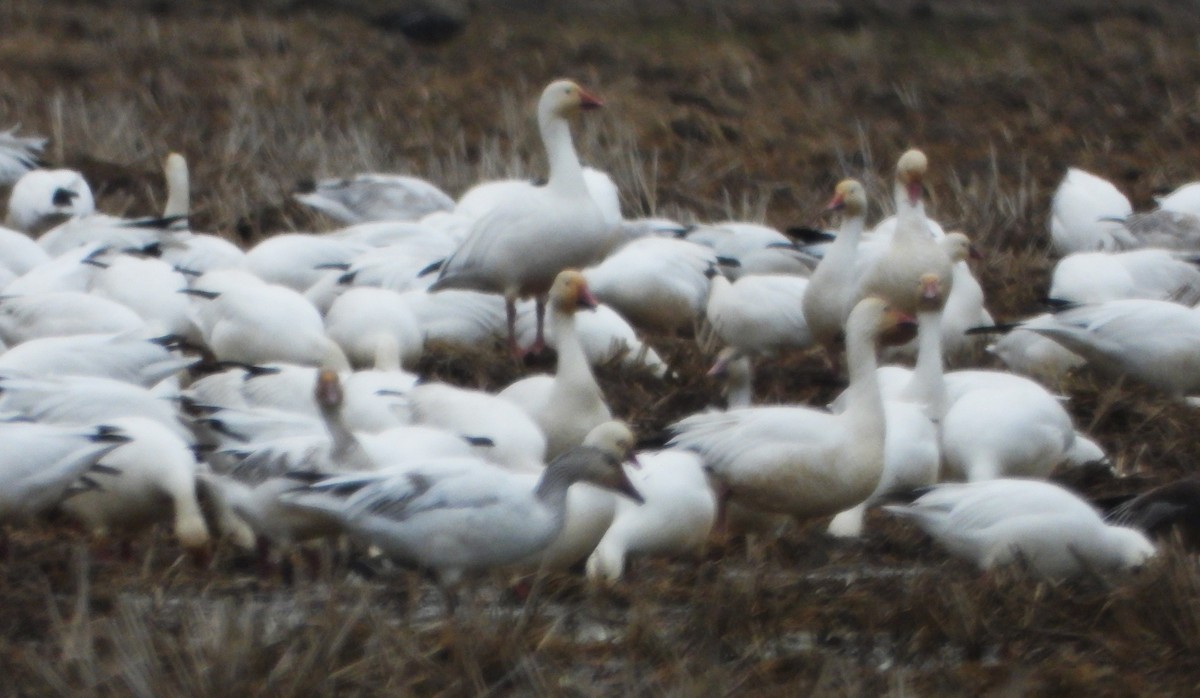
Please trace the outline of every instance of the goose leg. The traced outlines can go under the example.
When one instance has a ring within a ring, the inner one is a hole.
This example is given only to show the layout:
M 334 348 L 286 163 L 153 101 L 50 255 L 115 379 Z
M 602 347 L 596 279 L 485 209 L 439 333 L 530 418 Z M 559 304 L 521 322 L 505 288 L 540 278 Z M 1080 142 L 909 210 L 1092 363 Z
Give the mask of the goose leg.
M 517 340 L 516 333 L 516 312 L 515 299 L 506 296 L 505 303 L 508 333 L 508 346 L 510 354 L 518 360 L 522 359 L 524 354 Z
M 533 344 L 530 348 L 528 352 L 536 355 L 541 353 L 545 347 L 544 332 L 544 325 L 546 306 L 546 298 L 543 294 L 535 299 L 536 321 L 536 336 Z

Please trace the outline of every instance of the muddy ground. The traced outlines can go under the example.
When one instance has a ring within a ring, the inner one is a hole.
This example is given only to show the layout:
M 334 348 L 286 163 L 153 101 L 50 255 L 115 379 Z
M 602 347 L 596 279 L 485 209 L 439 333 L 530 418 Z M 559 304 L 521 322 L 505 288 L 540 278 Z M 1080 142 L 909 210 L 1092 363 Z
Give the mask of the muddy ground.
M 371 170 L 419 173 L 455 194 L 484 176 L 537 174 L 543 168 L 528 114 L 541 85 L 557 75 L 573 76 L 606 98 L 607 108 L 581 128 L 580 153 L 618 179 L 627 216 L 655 213 L 693 222 L 747 217 L 781 226 L 812 223 L 836 181 L 850 174 L 869 182 L 877 218 L 891 165 L 905 147 L 920 146 L 931 156 L 932 213 L 945 224 L 972 233 L 987 257 L 977 268 L 994 314 L 1005 319 L 1036 311 L 1051 266 L 1045 225 L 1050 195 L 1069 164 L 1110 177 L 1142 209 L 1156 192 L 1199 178 L 1200 12 L 1165 1 L 1094 3 L 870 2 L 478 3 L 460 34 L 440 45 L 416 45 L 399 33 L 385 3 L 96 2 L 1 0 L 0 5 L 0 124 L 53 137 L 46 160 L 85 170 L 105 211 L 148 215 L 163 203 L 158 164 L 170 149 L 186 153 L 192 165 L 196 226 L 248 244 L 281 230 L 325 230 L 333 225 L 289 202 L 289 194 L 305 179 Z M 432 587 L 411 576 L 368 577 L 335 559 L 289 583 L 259 577 L 244 556 L 221 547 L 209 567 L 196 568 L 165 538 L 140 539 L 126 558 L 59 526 L 15 533 L 0 569 L 0 693 L 11 695 L 738 694 L 1193 695 L 1200 679 L 1200 571 L 1192 558 L 1168 542 L 1160 561 L 1129 580 L 1040 585 L 1012 570 L 987 576 L 947 558 L 921 535 L 876 513 L 862 542 L 830 542 L 815 521 L 771 543 L 736 541 L 697 560 L 636 562 L 628 580 L 610 590 L 593 590 L 574 577 L 548 579 L 528 603 L 515 600 L 502 578 L 482 584 L 472 608 L 448 622 Z M 1135 490 L 1195 470 L 1195 412 L 1085 374 L 1063 386 L 1078 424 L 1108 449 L 1122 480 L 1098 476 L 1074 482 L 1093 496 Z M 717 401 L 716 387 L 702 376 L 706 359 L 685 339 L 652 338 L 680 375 L 671 381 L 607 368 L 601 375 L 614 407 L 652 444 L 667 422 Z M 814 354 L 770 361 L 759 373 L 757 395 L 765 401 L 822 402 L 836 390 Z M 423 365 L 430 374 L 491 388 L 523 373 L 497 349 L 470 355 L 438 354 Z

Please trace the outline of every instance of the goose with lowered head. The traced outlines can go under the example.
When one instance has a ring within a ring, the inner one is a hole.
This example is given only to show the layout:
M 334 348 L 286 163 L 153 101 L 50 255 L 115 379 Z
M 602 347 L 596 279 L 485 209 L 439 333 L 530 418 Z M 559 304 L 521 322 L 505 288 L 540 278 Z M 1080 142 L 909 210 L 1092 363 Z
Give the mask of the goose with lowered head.
M 544 89 L 537 108 L 538 123 L 549 162 L 549 178 L 547 184 L 501 204 L 476 221 L 467 240 L 442 264 L 438 278 L 430 290 L 459 288 L 499 293 L 505 297 L 510 351 L 519 355 L 515 330 L 517 298 L 533 294 L 538 300 L 540 321 L 544 312 L 545 295 L 563 268 L 585 266 L 606 254 L 615 242 L 612 229 L 589 192 L 571 136 L 568 118 L 584 109 L 599 107 L 602 103 L 571 80 L 557 80 Z M 540 331 L 533 347 L 539 350 L 543 342 Z
M 885 415 L 876 372 L 876 351 L 881 335 L 902 327 L 912 329 L 912 318 L 889 305 L 885 300 L 871 296 L 860 301 L 851 312 L 846 325 L 847 362 L 850 382 L 846 409 L 838 415 L 807 407 L 756 407 L 693 415 L 669 427 L 675 433 L 669 445 L 692 449 L 700 453 L 724 497 L 750 508 L 791 514 L 798 517 L 815 517 L 837 513 L 867 498 L 879 483 L 884 461 Z

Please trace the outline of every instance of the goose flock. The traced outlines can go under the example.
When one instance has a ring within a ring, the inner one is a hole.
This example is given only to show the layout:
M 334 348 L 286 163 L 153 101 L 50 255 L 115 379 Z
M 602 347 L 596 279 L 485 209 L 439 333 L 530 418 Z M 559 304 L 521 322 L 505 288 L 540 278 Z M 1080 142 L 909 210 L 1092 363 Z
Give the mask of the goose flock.
M 152 525 L 169 525 L 182 548 L 203 552 L 219 537 L 277 559 L 313 542 L 345 537 L 362 552 L 430 571 L 447 589 L 483 570 L 583 569 L 594 580 L 615 581 L 637 556 L 696 554 L 716 532 L 776 535 L 781 522 L 829 517 L 832 536 L 862 536 L 872 507 L 917 525 L 949 553 L 986 569 L 1014 562 L 1047 579 L 1133 570 L 1157 553 L 1149 535 L 1197 515 L 1185 484 L 1125 502 L 1110 522 L 1100 508 L 1047 479 L 1056 468 L 1105 462 L 1105 453 L 1073 421 L 1054 385 L 1079 365 L 1143 383 L 1171 401 L 1200 393 L 1200 276 L 1191 259 L 1200 245 L 1200 188 L 1193 184 L 1162 200 L 1158 211 L 1137 215 L 1115 186 L 1072 168 L 1054 198 L 1049 230 L 1060 260 L 1050 283 L 1051 312 L 996 324 L 968 263 L 977 253 L 966 234 L 946 231 L 924 209 L 930 160 L 915 148 L 900 155 L 894 174 L 893 216 L 868 229 L 868 189 L 852 178 L 837 184 L 827 210 L 842 217 L 830 244 L 804 244 L 759 223 L 623 219 L 616 186 L 605 173 L 583 166 L 572 141 L 571 121 L 604 103 L 572 80 L 555 80 L 543 90 L 535 112 L 549 167 L 545 185 L 518 180 L 480 182 L 456 200 L 428 181 L 408 175 L 367 174 L 321 181 L 296 198 L 344 226 L 322 234 L 276 234 L 248 250 L 188 227 L 188 164 L 175 153 L 164 164 L 169 197 L 161 217 L 126 219 L 100 213 L 80 173 L 38 167 L 44 140 L 0 132 L 0 179 L 12 186 L 0 247 L 0 429 L 8 446 L 0 457 L 0 521 L 6 528 L 35 526 L 53 511 L 95 534 L 123 541 Z M 595 377 L 596 364 L 675 375 L 653 346 L 658 337 L 694 337 L 725 386 L 726 404 L 683 417 L 661 434 L 634 434 Z M 555 348 L 555 372 L 525 376 L 496 393 L 434 381 L 413 372 L 429 348 L 501 344 L 515 358 Z M 753 365 L 784 353 L 805 354 L 846 388 L 831 405 L 756 404 Z M 989 350 L 1012 370 L 979 367 L 989 333 Z M 637 452 L 639 436 L 666 446 Z

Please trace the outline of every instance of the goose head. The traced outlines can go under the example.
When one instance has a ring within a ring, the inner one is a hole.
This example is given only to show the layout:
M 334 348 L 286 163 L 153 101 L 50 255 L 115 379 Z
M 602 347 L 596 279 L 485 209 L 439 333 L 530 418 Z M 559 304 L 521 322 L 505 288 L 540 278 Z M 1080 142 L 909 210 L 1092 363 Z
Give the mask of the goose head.
M 834 195 L 827 206 L 827 210 L 843 212 L 848 217 L 862 215 L 866 212 L 867 204 L 867 197 L 865 188 L 859 181 L 852 179 L 846 179 L 836 185 Z
M 923 180 L 928 168 L 928 160 L 925 154 L 917 149 L 910 149 L 903 154 L 898 161 L 896 173 L 896 184 L 898 192 L 902 191 L 911 207 L 919 204 L 923 195 Z
M 344 394 L 338 373 L 332 369 L 324 368 L 318 371 L 314 394 L 315 399 L 319 407 L 323 410 L 335 410 L 343 404 Z
M 1101 550 L 1102 560 L 1098 561 L 1102 567 L 1124 571 L 1134 570 L 1144 565 L 1156 552 L 1155 546 L 1141 531 L 1121 526 L 1106 526 L 1102 538 L 1104 544 Z
M 969 259 L 982 259 L 981 255 L 968 236 L 961 232 L 955 231 L 946 234 L 940 241 L 941 247 L 953 263 Z
M 598 306 L 598 302 L 590 290 L 582 273 L 575 270 L 564 270 L 558 274 L 549 292 L 550 306 L 558 313 L 566 315 L 572 315 L 580 309 L 588 309 L 593 310 Z
M 943 292 L 938 274 L 927 273 L 922 275 L 918 281 L 917 307 L 918 311 L 937 311 L 943 306 L 944 302 Z
M 639 503 L 645 502 L 642 496 L 634 487 L 621 465 L 627 461 L 640 468 L 634 452 L 636 444 L 636 437 L 628 426 L 621 421 L 614 420 L 600 423 L 590 431 L 583 441 L 583 446 L 593 448 L 602 454 L 602 458 L 590 458 L 579 462 L 581 466 L 578 479 L 621 493 Z
M 539 121 L 544 121 L 553 118 L 569 118 L 583 110 L 595 109 L 603 106 L 603 101 L 585 90 L 572 80 L 560 79 L 549 84 L 544 90 L 539 101 L 538 109 Z

